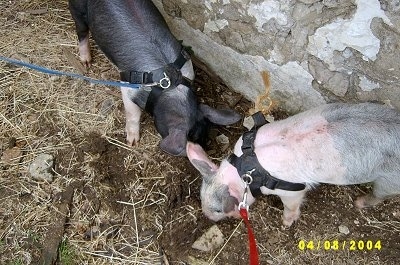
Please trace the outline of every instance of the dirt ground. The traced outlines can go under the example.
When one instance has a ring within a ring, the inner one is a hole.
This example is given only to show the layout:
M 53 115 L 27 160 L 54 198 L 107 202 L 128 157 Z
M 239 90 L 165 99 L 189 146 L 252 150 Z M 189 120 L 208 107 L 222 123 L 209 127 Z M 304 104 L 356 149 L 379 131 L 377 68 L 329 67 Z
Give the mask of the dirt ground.
M 2 156 L 0 178 L 0 264 L 49 264 L 56 259 L 59 264 L 248 264 L 248 245 L 246 228 L 240 220 L 226 220 L 216 223 L 226 239 L 223 246 L 207 254 L 191 248 L 192 243 L 214 224 L 202 215 L 199 197 L 201 178 L 186 158 L 169 156 L 158 149 L 160 138 L 149 115 L 143 114 L 141 124 L 141 141 L 139 146 L 131 149 L 125 145 L 123 105 L 118 88 L 95 85 L 66 77 L 50 76 L 0 61 L 0 151 Z M 354 198 L 371 190 L 367 184 L 343 187 L 322 185 L 308 194 L 300 220 L 290 228 L 281 227 L 282 204 L 276 196 L 264 196 L 249 209 L 262 264 L 397 264 L 400 259 L 400 198 L 394 198 L 372 209 L 358 210 L 353 205 Z M 83 70 L 78 59 L 74 26 L 67 8 L 67 1 L 0 0 L 0 55 L 26 61 L 59 70 L 78 73 Z M 232 106 L 243 115 L 247 115 L 252 104 L 231 91 L 203 66 L 197 63 L 195 89 L 201 101 L 215 107 Z M 229 153 L 236 140 L 245 129 L 239 123 L 233 126 L 212 128 L 207 153 L 217 162 Z M 32 161 L 43 152 L 55 157 L 54 179 L 51 183 L 32 179 L 27 172 Z M 92 42 L 93 64 L 87 75 L 99 79 L 118 79 L 118 72 Z M 222 134 L 230 139 L 229 147 L 225 148 L 216 142 L 215 137 Z M 273 115 L 278 119 L 285 117 L 284 111 L 274 111 Z M 4 158 L 6 153 L 11 155 L 11 159 Z

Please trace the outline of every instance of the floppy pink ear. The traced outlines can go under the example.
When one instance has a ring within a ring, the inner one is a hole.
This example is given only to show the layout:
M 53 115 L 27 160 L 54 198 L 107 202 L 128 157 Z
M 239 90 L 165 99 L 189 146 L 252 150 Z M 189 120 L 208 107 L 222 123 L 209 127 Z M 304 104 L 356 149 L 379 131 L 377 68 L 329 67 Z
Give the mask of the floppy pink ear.
M 238 200 L 239 202 L 242 201 L 243 197 L 244 190 L 243 188 L 243 192 L 238 191 L 242 188 L 240 186 L 232 182 L 228 184 L 228 190 L 230 195 Z
M 186 154 L 193 166 L 200 172 L 202 176 L 209 176 L 213 174 L 218 170 L 218 166 L 211 161 L 201 146 L 197 144 L 191 142 L 187 142 L 186 147 Z

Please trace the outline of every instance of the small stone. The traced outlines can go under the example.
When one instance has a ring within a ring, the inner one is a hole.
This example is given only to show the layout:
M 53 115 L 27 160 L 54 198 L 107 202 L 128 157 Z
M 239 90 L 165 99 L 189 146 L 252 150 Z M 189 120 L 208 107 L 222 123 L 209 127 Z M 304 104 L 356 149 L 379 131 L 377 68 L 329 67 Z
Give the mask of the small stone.
M 226 135 L 222 134 L 220 136 L 219 134 L 216 138 L 217 143 L 220 144 L 229 144 L 229 139 Z
M 393 109 L 396 108 L 392 105 L 391 100 L 387 99 L 389 100 L 383 100 L 384 105 L 385 105 Z
M 61 78 L 59 76 L 53 75 L 54 76 L 50 76 L 49 79 L 50 81 L 54 82 L 59 80 Z
M 207 252 L 216 249 L 222 245 L 224 241 L 224 237 L 222 233 L 219 229 L 217 225 L 214 225 L 206 231 L 202 236 L 193 243 L 192 248 Z
M 270 123 L 274 122 L 275 120 L 275 118 L 273 116 L 268 114 L 268 115 L 265 116 L 266 121 Z
M 354 224 L 358 225 L 360 222 L 358 220 L 354 220 Z
M 349 229 L 348 227 L 344 225 L 340 225 L 339 228 L 339 232 L 346 235 L 350 233 Z
M 114 108 L 115 104 L 114 100 L 111 98 L 107 98 L 109 99 L 104 100 L 101 105 L 99 113 L 102 116 L 108 116 Z
M 52 155 L 48 154 L 41 154 L 36 157 L 36 158 L 30 165 L 28 171 L 32 178 L 38 180 L 42 180 L 50 182 L 54 181 L 53 180 L 53 173 L 52 169 L 54 164 L 54 159 Z
M 27 19 L 29 16 L 29 14 L 25 12 L 18 12 L 17 14 L 17 18 L 22 21 L 28 20 Z
M 246 117 L 245 117 L 243 122 L 243 126 L 249 130 L 254 126 L 254 121 L 252 117 L 250 116 Z

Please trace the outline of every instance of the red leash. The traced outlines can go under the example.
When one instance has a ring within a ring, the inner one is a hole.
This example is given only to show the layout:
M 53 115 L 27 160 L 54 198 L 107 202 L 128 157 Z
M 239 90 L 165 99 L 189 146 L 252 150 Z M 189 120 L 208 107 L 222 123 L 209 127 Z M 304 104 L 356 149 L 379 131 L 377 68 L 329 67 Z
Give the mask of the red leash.
M 246 225 L 248 234 L 249 241 L 250 257 L 250 265 L 259 265 L 259 260 L 258 251 L 257 249 L 255 237 L 248 217 L 248 213 L 246 209 L 247 208 L 240 208 L 240 214 Z
M 255 238 L 249 219 L 248 212 L 249 206 L 247 203 L 247 194 L 249 191 L 249 185 L 252 183 L 253 179 L 251 175 L 251 174 L 254 170 L 254 169 L 247 172 L 243 175 L 241 177 L 245 185 L 245 190 L 243 196 L 243 200 L 239 203 L 238 208 L 241 216 L 244 221 L 247 228 L 248 236 L 249 240 L 250 258 L 250 265 L 259 265 L 259 259 L 257 247 Z

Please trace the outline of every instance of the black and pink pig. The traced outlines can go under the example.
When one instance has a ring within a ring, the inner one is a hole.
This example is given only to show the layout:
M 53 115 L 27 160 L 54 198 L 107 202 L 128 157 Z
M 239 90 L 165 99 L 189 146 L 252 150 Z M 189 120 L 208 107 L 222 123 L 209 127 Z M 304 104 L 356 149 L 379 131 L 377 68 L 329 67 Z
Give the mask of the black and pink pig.
M 91 60 L 89 45 L 89 29 L 95 42 L 104 53 L 120 70 L 122 81 L 143 85 L 141 89 L 132 89 L 128 87 L 121 87 L 126 117 L 126 131 L 128 144 L 133 145 L 139 141 L 139 123 L 142 109 L 148 111 L 154 118 L 156 128 L 162 137 L 160 145 L 161 149 L 172 155 L 185 155 L 186 140 L 204 144 L 207 138 L 208 126 L 212 123 L 222 125 L 232 124 L 240 120 L 241 116 L 233 110 L 217 110 L 204 104 L 199 104 L 191 85 L 194 75 L 193 67 L 189 55 L 183 48 L 181 44 L 171 33 L 164 19 L 151 0 L 69 0 L 69 8 L 75 22 L 79 43 L 79 50 L 81 61 L 89 67 Z
M 299 218 L 301 205 L 307 191 L 321 183 L 344 185 L 373 182 L 373 193 L 357 198 L 355 205 L 359 208 L 373 206 L 392 196 L 400 195 L 400 112 L 382 105 L 369 103 L 352 104 L 334 103 L 321 106 L 290 117 L 286 119 L 261 126 L 255 133 L 251 148 L 255 155 L 249 160 L 243 159 L 241 166 L 245 167 L 257 160 L 255 164 L 248 167 L 248 174 L 253 174 L 253 169 L 262 171 L 262 177 L 268 179 L 252 189 L 246 200 L 248 204 L 253 203 L 258 193 L 279 195 L 284 205 L 283 224 L 289 226 Z M 219 167 L 213 163 L 200 146 L 189 142 L 187 146 L 187 155 L 190 161 L 203 177 L 201 192 L 202 209 L 206 216 L 215 221 L 228 216 L 239 217 L 238 205 L 242 200 L 245 189 L 245 185 L 241 178 L 240 169 L 231 159 L 224 159 Z M 244 147 L 243 136 L 237 141 L 234 150 L 234 157 L 239 158 L 249 151 Z M 260 176 L 253 176 L 254 180 Z

